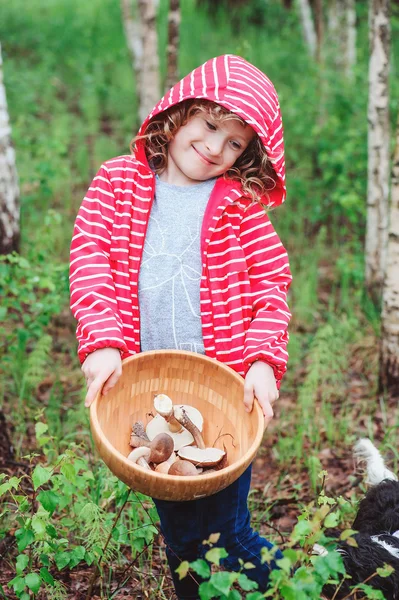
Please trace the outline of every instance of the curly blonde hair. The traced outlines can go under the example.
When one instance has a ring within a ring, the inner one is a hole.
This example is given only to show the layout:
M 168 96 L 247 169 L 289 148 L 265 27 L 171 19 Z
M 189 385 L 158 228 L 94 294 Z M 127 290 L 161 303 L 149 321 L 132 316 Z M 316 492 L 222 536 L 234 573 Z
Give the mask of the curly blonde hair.
M 174 137 L 180 127 L 185 125 L 191 117 L 199 113 L 204 114 L 219 123 L 233 119 L 238 121 L 245 126 L 249 126 L 242 118 L 219 105 L 211 101 L 194 99 L 179 103 L 160 113 L 150 120 L 143 135 L 136 136 L 131 143 L 130 148 L 133 153 L 137 142 L 144 141 L 147 159 L 155 173 L 160 174 L 166 169 L 168 158 L 168 144 Z M 264 146 L 257 133 L 242 154 L 230 169 L 225 173 L 224 177 L 241 183 L 244 194 L 253 200 L 264 203 L 264 197 L 268 198 L 268 192 L 276 187 L 277 176 L 266 153 Z

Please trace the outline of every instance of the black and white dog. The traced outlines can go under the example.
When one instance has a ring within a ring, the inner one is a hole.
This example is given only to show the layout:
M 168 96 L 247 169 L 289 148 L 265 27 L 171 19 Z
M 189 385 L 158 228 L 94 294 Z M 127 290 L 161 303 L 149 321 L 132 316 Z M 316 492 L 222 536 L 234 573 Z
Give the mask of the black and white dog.
M 337 551 L 342 555 L 346 571 L 352 579 L 345 579 L 337 593 L 336 586 L 326 586 L 323 592 L 327 597 L 339 600 L 349 595 L 352 587 L 360 583 L 366 582 L 370 587 L 382 591 L 387 600 L 399 600 L 399 483 L 395 474 L 387 469 L 379 452 L 369 439 L 362 439 L 355 445 L 354 453 L 355 459 L 366 461 L 367 467 L 367 483 L 372 486 L 360 503 L 352 528 L 358 532 L 352 536 L 356 540 L 357 548 L 344 542 L 338 546 Z M 384 566 L 384 564 L 390 565 L 394 569 L 391 575 L 385 578 L 376 575 L 372 576 L 376 569 Z M 356 598 L 365 598 L 360 591 L 356 591 Z

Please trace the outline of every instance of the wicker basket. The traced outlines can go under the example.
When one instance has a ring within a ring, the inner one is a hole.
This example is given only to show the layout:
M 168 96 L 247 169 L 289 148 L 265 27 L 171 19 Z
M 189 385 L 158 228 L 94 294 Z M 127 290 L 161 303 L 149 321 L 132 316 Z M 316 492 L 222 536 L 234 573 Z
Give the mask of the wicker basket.
M 140 353 L 123 361 L 123 373 L 117 384 L 106 396 L 98 395 L 90 409 L 91 429 L 98 452 L 111 471 L 131 488 L 157 499 L 186 501 L 211 495 L 225 488 L 237 479 L 252 461 L 262 440 L 264 419 L 260 406 L 256 401 L 254 409 L 250 414 L 245 411 L 243 401 L 243 379 L 230 368 L 214 360 L 195 353 L 169 350 Z M 218 471 L 198 476 L 182 477 L 147 471 L 127 460 L 131 427 L 134 422 L 140 420 L 146 424 L 151 417 L 154 393 L 164 393 L 170 396 L 175 404 L 189 404 L 200 410 L 204 418 L 203 435 L 206 445 L 227 449 L 228 466 Z

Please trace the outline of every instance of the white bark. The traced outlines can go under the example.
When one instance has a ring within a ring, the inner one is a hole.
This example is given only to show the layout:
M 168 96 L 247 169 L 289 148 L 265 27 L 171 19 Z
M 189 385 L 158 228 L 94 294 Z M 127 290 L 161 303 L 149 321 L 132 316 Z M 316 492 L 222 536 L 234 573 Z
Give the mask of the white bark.
M 131 57 L 136 83 L 139 76 L 141 63 L 143 52 L 142 42 L 140 30 L 140 25 L 138 19 L 133 17 L 131 4 L 131 0 L 121 0 L 121 5 L 122 17 L 126 40 Z
M 143 51 L 139 83 L 140 87 L 139 92 L 140 101 L 139 110 L 139 117 L 142 122 L 160 99 L 160 84 L 157 31 L 156 24 L 156 4 L 154 0 L 138 0 L 138 5 L 140 17 L 140 22 L 141 36 Z
M 356 64 L 356 60 L 357 56 L 356 51 L 356 40 L 357 36 L 356 23 L 356 7 L 355 0 L 346 0 L 346 44 L 345 73 L 348 78 L 352 77 L 353 73 L 353 69 Z
M 310 55 L 315 58 L 317 41 L 315 27 L 312 15 L 311 7 L 308 0 L 298 0 L 298 5 L 300 13 L 300 17 L 301 21 L 304 38 L 310 54 Z
M 389 0 L 370 0 L 370 51 L 369 74 L 368 133 L 368 181 L 367 204 L 367 223 L 365 253 L 366 257 L 366 284 L 370 290 L 381 290 L 385 267 L 386 249 L 388 233 L 389 158 L 389 73 L 390 37 Z
M 0 46 L 0 254 L 5 254 L 19 249 L 20 225 L 19 192 L 14 148 L 11 143 L 11 130 L 6 98 L 5 87 L 3 81 L 3 75 L 1 45 Z
M 396 137 L 396 144 L 392 174 L 390 221 L 387 254 L 387 262 L 383 293 L 382 324 L 382 333 L 380 367 L 380 377 L 381 387 L 386 389 L 394 395 L 399 396 L 399 117 L 398 119 Z
M 353 69 L 356 63 L 356 40 L 357 36 L 356 25 L 356 15 L 355 0 L 332 0 L 328 7 L 328 29 L 330 41 L 334 51 L 335 63 L 340 70 L 350 79 L 353 75 Z

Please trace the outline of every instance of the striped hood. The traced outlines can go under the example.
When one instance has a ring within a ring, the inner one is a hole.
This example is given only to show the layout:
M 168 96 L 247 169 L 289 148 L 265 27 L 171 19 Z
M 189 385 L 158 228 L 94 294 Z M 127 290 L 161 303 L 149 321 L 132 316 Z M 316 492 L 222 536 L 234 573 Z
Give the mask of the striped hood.
M 284 202 L 286 194 L 283 128 L 280 108 L 276 91 L 271 81 L 258 69 L 240 57 L 232 55 L 223 55 L 209 60 L 191 72 L 166 93 L 151 112 L 140 128 L 139 135 L 143 134 L 151 118 L 180 102 L 191 99 L 206 99 L 217 103 L 240 117 L 256 131 L 263 144 L 277 176 L 277 184 L 275 189 L 269 192 L 268 197 L 265 203 L 274 207 Z M 144 144 L 138 144 L 136 155 L 141 162 L 146 163 Z

